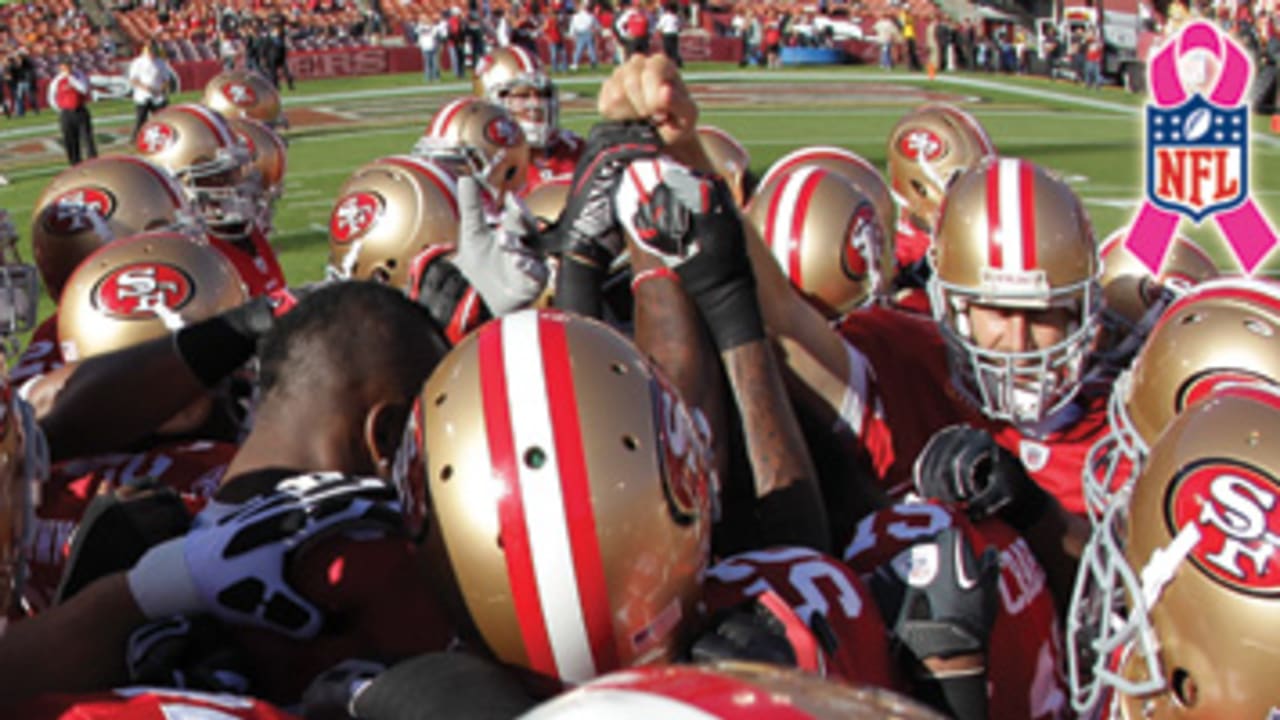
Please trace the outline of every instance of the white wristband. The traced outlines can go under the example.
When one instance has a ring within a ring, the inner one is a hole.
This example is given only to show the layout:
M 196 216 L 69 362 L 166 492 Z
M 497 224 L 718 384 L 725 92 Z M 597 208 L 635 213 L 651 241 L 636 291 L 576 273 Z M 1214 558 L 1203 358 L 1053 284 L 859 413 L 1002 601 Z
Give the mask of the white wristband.
M 148 550 L 128 573 L 127 581 L 135 602 L 146 617 L 153 620 L 188 613 L 200 612 L 206 609 L 187 564 L 184 545 L 186 538 L 178 537 L 165 542 Z

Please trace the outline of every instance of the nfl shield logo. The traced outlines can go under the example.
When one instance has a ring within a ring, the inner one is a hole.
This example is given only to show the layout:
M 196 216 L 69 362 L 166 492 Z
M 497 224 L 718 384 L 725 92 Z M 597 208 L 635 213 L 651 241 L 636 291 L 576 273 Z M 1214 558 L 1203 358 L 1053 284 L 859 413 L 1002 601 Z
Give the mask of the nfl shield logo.
M 1146 172 L 1148 197 L 1157 207 L 1183 215 L 1198 224 L 1209 215 L 1231 209 L 1248 199 L 1248 138 L 1249 130 L 1247 105 L 1231 109 L 1218 108 L 1197 93 L 1179 107 L 1163 109 L 1148 105 L 1146 112 L 1147 153 Z

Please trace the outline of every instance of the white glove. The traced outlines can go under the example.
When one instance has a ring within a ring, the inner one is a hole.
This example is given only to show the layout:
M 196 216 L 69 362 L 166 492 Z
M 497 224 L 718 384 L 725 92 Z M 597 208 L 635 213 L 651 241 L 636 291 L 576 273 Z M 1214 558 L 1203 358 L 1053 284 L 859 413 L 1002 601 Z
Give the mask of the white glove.
M 290 587 L 286 579 L 293 551 L 319 537 L 345 531 L 392 535 L 403 531 L 403 515 L 395 488 L 379 478 L 346 476 L 338 473 L 314 473 L 293 477 L 238 506 L 215 503 L 198 515 L 189 533 L 151 548 L 128 573 L 128 582 L 136 603 L 149 620 L 180 614 L 210 612 L 228 623 L 266 627 L 296 638 L 315 636 L 322 624 L 322 613 Z
M 533 218 L 516 198 L 508 194 L 497 225 L 491 225 L 487 217 L 478 180 L 464 175 L 457 183 L 460 219 L 458 247 L 452 262 L 478 292 L 493 315 L 500 316 L 526 306 L 539 296 L 547 281 L 548 273 L 545 262 L 536 252 L 525 245 L 524 239 L 534 232 Z

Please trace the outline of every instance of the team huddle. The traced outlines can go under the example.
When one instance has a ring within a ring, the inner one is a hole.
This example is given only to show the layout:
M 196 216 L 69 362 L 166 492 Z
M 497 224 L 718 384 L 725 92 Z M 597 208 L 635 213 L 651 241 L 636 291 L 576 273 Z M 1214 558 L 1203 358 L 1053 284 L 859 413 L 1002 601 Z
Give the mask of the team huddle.
M 1047 167 L 1004 155 L 973 115 L 943 102 L 912 108 L 890 131 L 886 172 L 842 147 L 799 147 L 756 178 L 748 151 L 725 131 L 705 125 L 675 66 L 663 56 L 631 58 L 599 90 L 600 121 L 585 139 L 559 127 L 559 93 L 535 56 L 502 47 L 477 64 L 475 94 L 443 105 L 414 146 L 355 168 L 334 198 L 324 282 L 290 287 L 272 248 L 272 218 L 287 176 L 279 94 L 258 74 L 231 70 L 211 80 L 202 102 L 165 108 L 140 127 L 133 154 L 101 156 L 60 173 L 38 199 L 30 231 L 35 265 L 17 257 L 17 229 L 0 213 L 6 375 L 0 419 L 0 701 L 5 716 L 107 718 L 710 717 L 1271 717 L 1280 705 L 1265 615 L 1280 586 L 1273 555 L 1280 542 L 1280 460 L 1269 437 L 1280 424 L 1280 289 L 1267 280 L 1225 276 L 1190 240 L 1178 239 L 1153 275 L 1115 237 L 1099 240 L 1075 191 Z M 58 303 L 55 314 L 35 326 L 40 288 Z

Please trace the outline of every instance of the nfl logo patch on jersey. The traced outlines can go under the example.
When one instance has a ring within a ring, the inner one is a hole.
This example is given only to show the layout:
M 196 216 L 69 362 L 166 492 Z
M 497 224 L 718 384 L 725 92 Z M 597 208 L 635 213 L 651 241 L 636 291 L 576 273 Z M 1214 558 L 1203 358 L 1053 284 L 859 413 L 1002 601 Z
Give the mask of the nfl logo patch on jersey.
M 1020 458 L 1028 471 L 1034 472 L 1038 472 L 1042 470 L 1047 466 L 1050 455 L 1050 450 L 1046 445 L 1036 442 L 1024 439 L 1020 443 L 1019 449 L 1020 453 Z
M 1146 112 L 1147 150 L 1147 194 L 1156 206 L 1182 215 L 1198 223 L 1211 214 L 1228 210 L 1245 201 L 1248 195 L 1248 109 L 1246 105 L 1230 108 L 1217 107 L 1198 93 L 1180 105 L 1172 108 L 1148 106 Z

